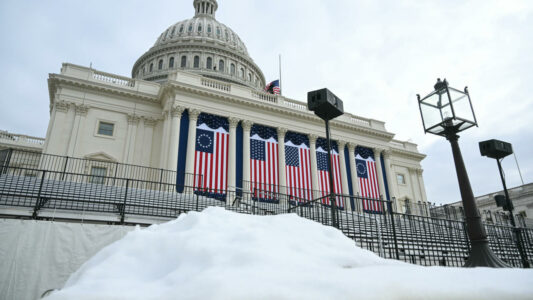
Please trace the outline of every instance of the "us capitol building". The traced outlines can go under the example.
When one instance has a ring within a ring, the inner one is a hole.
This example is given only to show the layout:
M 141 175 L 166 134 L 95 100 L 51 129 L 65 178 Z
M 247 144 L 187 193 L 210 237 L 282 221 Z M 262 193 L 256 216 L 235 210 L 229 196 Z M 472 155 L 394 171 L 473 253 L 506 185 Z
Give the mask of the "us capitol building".
M 0 136 L 0 149 L 10 148 L 32 150 L 47 154 L 134 165 L 176 171 L 182 184 L 188 184 L 187 174 L 200 174 L 202 167 L 198 165 L 204 132 L 222 133 L 216 142 L 209 138 L 208 143 L 217 143 L 215 151 L 221 151 L 218 169 L 213 169 L 211 183 L 216 188 L 232 190 L 249 188 L 259 181 L 266 185 L 276 185 L 279 192 L 288 192 L 296 185 L 290 178 L 286 164 L 287 146 L 294 146 L 298 140 L 302 149 L 310 150 L 309 161 L 300 160 L 310 166 L 304 187 L 310 190 L 323 190 L 317 155 L 323 152 L 323 138 L 325 134 L 323 121 L 307 110 L 306 103 L 262 91 L 267 83 L 261 69 L 250 56 L 244 43 L 232 29 L 216 20 L 215 15 L 218 7 L 217 0 L 194 0 L 195 17 L 177 23 L 162 32 L 153 46 L 133 64 L 131 78 L 104 72 L 86 67 L 64 63 L 59 74 L 49 74 L 50 119 L 45 140 L 1 131 Z M 347 113 L 331 122 L 334 153 L 338 156 L 336 175 L 338 193 L 369 196 L 358 176 L 356 160 L 374 161 L 377 184 L 373 193 L 384 198 L 395 198 L 398 211 L 402 212 L 406 202 L 427 203 L 420 161 L 426 156 L 419 153 L 415 144 L 394 139 L 394 134 L 386 130 L 384 122 Z M 275 173 L 268 179 L 257 176 L 257 169 L 251 161 L 255 160 L 252 147 L 255 140 L 268 141 L 275 144 L 275 159 L 270 161 L 270 171 Z M 96 167 L 86 169 L 89 174 L 109 176 L 112 169 Z

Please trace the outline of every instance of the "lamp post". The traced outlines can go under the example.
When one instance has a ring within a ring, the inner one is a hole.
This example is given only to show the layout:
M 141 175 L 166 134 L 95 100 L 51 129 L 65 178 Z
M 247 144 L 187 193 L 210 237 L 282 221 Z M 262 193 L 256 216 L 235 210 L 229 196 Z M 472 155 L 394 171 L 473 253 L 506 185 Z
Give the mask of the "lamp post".
M 477 126 L 477 121 L 473 109 L 467 87 L 463 91 L 450 87 L 445 79 L 442 81 L 438 79 L 433 91 L 426 96 L 422 98 L 417 94 L 418 102 L 425 132 L 445 137 L 450 142 L 452 150 L 466 221 L 467 231 L 471 246 L 470 255 L 464 267 L 509 267 L 494 254 L 489 246 L 486 231 L 481 221 L 481 217 L 477 208 L 468 176 L 459 146 L 458 141 L 459 138 L 458 133 L 474 126 Z
M 308 109 L 314 112 L 319 117 L 325 121 L 326 136 L 327 142 L 327 148 L 328 156 L 327 163 L 329 175 L 329 185 L 331 190 L 329 195 L 331 206 L 331 212 L 332 226 L 338 228 L 339 228 L 338 219 L 336 215 L 337 210 L 334 187 L 334 182 L 332 168 L 331 145 L 330 136 L 329 121 L 343 114 L 343 102 L 328 89 L 324 88 L 319 90 L 308 92 Z
M 501 164 L 501 161 L 507 156 L 513 153 L 512 144 L 494 139 L 485 141 L 479 143 L 480 152 L 482 156 L 486 156 L 490 158 L 496 159 L 498 168 L 504 191 L 505 196 L 499 195 L 495 197 L 498 206 L 501 206 L 504 211 L 507 210 L 509 213 L 510 221 L 513 228 L 515 239 L 522 263 L 524 268 L 530 268 L 530 264 L 522 246 L 522 237 L 520 229 L 516 225 L 513 211 L 514 207 L 512 200 L 510 199 L 506 184 L 505 178 Z

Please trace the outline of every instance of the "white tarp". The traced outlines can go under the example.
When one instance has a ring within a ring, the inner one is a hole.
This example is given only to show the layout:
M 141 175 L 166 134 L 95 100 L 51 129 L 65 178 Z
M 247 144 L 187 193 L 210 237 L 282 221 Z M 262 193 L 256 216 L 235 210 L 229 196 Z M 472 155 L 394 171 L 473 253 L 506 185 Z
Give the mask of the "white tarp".
M 39 299 L 43 292 L 49 289 L 62 288 L 69 276 L 74 272 L 85 262 L 104 247 L 121 238 L 129 231 L 135 228 L 130 226 L 103 225 L 23 220 L 0 219 L 0 300 L 28 300 Z

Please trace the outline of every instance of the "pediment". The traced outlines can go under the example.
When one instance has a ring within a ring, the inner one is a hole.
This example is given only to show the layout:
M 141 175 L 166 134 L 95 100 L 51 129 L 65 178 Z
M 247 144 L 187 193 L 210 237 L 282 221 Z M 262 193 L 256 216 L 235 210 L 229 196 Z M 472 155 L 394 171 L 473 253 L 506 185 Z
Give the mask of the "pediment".
M 117 160 L 113 157 L 111 155 L 107 154 L 104 152 L 97 152 L 95 153 L 89 154 L 84 156 L 84 158 L 92 160 L 104 161 L 107 162 L 117 162 Z

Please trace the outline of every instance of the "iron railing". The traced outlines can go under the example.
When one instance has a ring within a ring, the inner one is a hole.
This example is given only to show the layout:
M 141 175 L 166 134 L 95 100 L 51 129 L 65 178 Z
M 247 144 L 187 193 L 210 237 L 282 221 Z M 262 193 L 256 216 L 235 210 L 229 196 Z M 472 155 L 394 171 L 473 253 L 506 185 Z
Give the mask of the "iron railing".
M 271 215 L 293 213 L 326 225 L 332 225 L 332 215 L 329 196 L 310 199 L 293 194 L 281 193 L 279 189 L 212 189 L 196 185 L 199 175 L 186 174 L 182 184 L 178 185 L 176 173 L 172 171 L 93 160 L 79 159 L 14 150 L 1 150 L 0 155 L 0 214 L 11 217 L 15 216 L 38 219 L 58 218 L 97 221 L 121 224 L 149 224 L 178 217 L 183 212 L 200 211 L 209 206 L 219 206 L 241 213 L 261 215 Z M 397 212 L 393 201 L 346 195 L 335 195 L 336 203 L 350 203 L 349 209 L 341 205 L 335 212 L 339 229 L 359 246 L 372 251 L 383 257 L 395 259 L 421 265 L 462 266 L 468 257 L 470 247 L 462 214 L 458 208 L 429 209 L 430 215 L 409 214 Z M 491 249 L 503 260 L 515 267 L 522 267 L 522 258 L 514 234 L 515 229 L 521 234 L 522 254 L 527 261 L 533 262 L 533 228 L 513 228 L 504 222 L 500 224 L 485 224 Z M 93 168 L 106 168 L 105 172 L 100 169 L 93 173 Z

